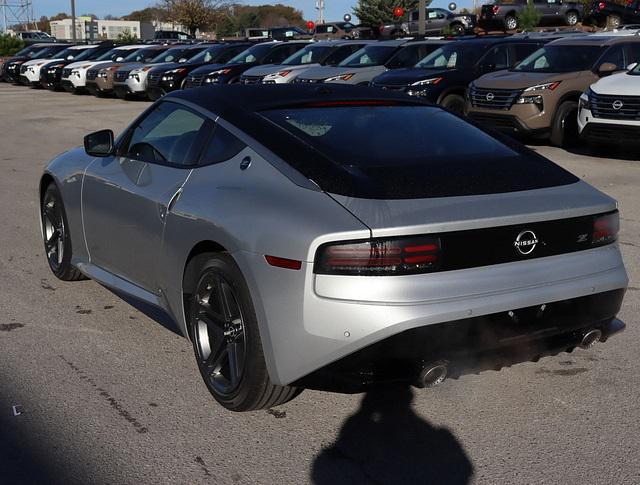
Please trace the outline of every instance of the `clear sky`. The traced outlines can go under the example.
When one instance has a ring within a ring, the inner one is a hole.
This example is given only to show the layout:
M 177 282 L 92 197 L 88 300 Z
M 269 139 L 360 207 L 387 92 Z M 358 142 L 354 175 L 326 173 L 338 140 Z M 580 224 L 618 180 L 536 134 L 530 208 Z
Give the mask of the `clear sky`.
M 138 10 L 158 3 L 153 0 L 76 0 L 76 11 L 78 15 L 85 13 L 93 13 L 100 17 L 108 14 L 119 16 L 127 14 L 134 10 Z M 255 1 L 245 0 L 238 3 L 253 5 L 282 3 L 303 11 L 306 20 L 316 20 L 315 0 L 273 0 Z M 35 18 L 45 15 L 50 16 L 60 12 L 70 13 L 70 0 L 33 0 Z M 352 7 L 356 4 L 356 0 L 325 0 L 325 16 L 327 20 L 340 20 L 345 13 L 351 13 Z M 432 6 L 446 7 L 448 0 L 434 0 Z M 458 5 L 462 5 L 463 1 L 457 1 Z

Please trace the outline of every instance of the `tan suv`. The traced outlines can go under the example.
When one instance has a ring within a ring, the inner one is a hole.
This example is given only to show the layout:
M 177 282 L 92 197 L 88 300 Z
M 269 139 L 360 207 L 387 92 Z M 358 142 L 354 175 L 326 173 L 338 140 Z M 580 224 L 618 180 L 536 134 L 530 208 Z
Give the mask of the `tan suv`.
M 593 83 L 603 76 L 625 69 L 627 65 L 640 61 L 640 37 L 632 36 L 621 37 L 591 36 L 582 36 L 557 40 L 548 44 L 528 57 L 511 70 L 495 72 L 482 76 L 470 84 L 464 112 L 478 122 L 498 130 L 513 134 L 532 135 L 541 138 L 548 138 L 553 145 L 560 146 L 577 138 L 577 113 L 579 97 Z

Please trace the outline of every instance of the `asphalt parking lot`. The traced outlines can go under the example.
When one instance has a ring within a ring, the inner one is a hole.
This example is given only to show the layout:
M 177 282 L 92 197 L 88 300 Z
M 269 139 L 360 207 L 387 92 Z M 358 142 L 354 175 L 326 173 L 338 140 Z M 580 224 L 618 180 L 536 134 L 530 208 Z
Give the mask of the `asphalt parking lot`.
M 369 483 L 508 484 L 513 483 L 640 484 L 640 409 L 638 402 L 640 383 L 640 317 L 640 157 L 620 147 L 610 159 L 538 145 L 533 148 L 621 201 L 621 244 L 631 281 L 620 318 L 628 324 L 626 332 L 588 351 L 580 350 L 503 370 L 448 381 L 434 390 L 401 389 L 352 396 L 308 391 L 290 403 L 272 410 L 238 415 L 224 410 L 211 398 L 199 376 L 189 342 L 156 323 L 93 281 L 66 283 L 56 280 L 47 268 L 39 232 L 36 188 L 43 165 L 57 154 L 81 143 L 84 134 L 103 128 L 122 130 L 148 103 L 69 95 L 0 84 L 0 369 L 0 483 L 111 483 L 326 484 Z

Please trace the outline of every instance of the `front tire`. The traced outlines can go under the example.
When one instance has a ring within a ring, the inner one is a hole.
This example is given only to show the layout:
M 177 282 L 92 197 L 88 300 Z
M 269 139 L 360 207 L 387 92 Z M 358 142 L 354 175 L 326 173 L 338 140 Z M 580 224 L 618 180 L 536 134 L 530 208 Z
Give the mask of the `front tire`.
M 464 106 L 465 102 L 463 97 L 457 94 L 451 94 L 444 97 L 440 103 L 441 106 L 457 114 L 463 114 L 464 110 Z
M 451 25 L 451 30 L 454 36 L 461 36 L 465 34 L 465 29 L 463 25 L 461 24 L 456 23 L 456 24 Z
M 550 140 L 551 144 L 555 146 L 560 147 L 574 143 L 578 137 L 577 115 L 578 103 L 574 101 L 564 101 L 558 108 L 553 122 Z
M 191 264 L 198 265 L 197 278 L 189 304 L 189 331 L 200 373 L 211 394 L 225 408 L 232 411 L 249 411 L 268 408 L 285 403 L 300 394 L 297 388 L 272 384 L 266 367 L 257 320 L 248 287 L 240 271 L 232 257 L 225 253 L 208 253 L 193 259 Z
M 45 253 L 50 269 L 57 278 L 64 281 L 76 281 L 86 279 L 82 273 L 71 265 L 72 253 L 72 248 L 67 219 L 61 194 L 55 183 L 50 183 L 43 195 L 41 203 L 41 215 Z

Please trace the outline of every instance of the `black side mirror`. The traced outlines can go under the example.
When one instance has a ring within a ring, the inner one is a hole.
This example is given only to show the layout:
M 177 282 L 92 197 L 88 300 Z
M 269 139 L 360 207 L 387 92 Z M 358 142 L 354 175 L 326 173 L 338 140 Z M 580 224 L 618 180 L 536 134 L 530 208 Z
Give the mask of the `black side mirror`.
M 84 147 L 87 154 L 94 157 L 108 157 L 114 153 L 114 134 L 112 130 L 102 130 L 90 134 L 84 137 Z

